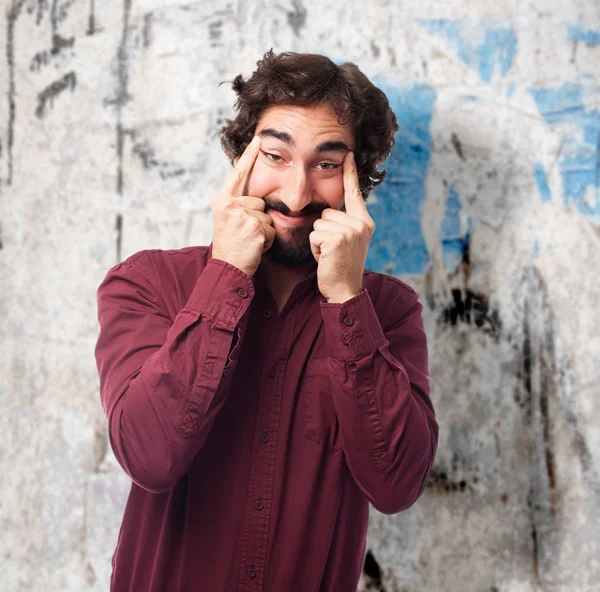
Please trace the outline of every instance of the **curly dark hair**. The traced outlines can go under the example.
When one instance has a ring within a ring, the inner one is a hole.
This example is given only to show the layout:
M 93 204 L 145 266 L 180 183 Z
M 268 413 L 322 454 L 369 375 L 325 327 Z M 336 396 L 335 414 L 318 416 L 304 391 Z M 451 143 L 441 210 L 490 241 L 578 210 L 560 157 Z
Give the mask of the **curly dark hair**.
M 341 125 L 352 124 L 356 142 L 355 155 L 361 192 L 365 200 L 373 189 L 383 181 L 386 171 L 377 169 L 389 154 L 394 144 L 394 135 L 398 128 L 397 119 L 384 93 L 373 84 L 354 64 L 349 62 L 338 65 L 323 55 L 287 52 L 276 54 L 270 49 L 257 64 L 257 70 L 246 80 L 239 74 L 234 80 L 232 86 L 238 97 L 235 106 L 239 113 L 223 127 L 221 141 L 224 151 L 232 160 L 241 155 L 253 136 L 260 117 L 268 107 L 276 105 L 288 105 L 311 106 L 317 104 L 329 104 L 338 116 Z

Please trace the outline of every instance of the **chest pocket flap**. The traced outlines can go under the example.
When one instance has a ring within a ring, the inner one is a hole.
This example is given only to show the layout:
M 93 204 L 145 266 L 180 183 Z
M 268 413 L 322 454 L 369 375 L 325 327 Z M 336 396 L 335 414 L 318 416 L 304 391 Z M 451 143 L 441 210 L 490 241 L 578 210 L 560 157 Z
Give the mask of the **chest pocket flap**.
M 327 357 L 318 359 L 311 359 L 307 364 L 301 390 L 301 397 L 304 401 L 304 422 L 303 433 L 304 437 L 332 451 L 341 450 L 341 445 L 338 422 L 332 398 L 331 380 L 329 374 Z

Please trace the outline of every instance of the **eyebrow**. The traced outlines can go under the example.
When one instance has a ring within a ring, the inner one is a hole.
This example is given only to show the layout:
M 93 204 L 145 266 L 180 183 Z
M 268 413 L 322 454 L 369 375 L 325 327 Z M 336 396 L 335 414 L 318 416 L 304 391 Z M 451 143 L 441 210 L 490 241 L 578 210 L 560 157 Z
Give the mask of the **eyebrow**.
M 272 128 L 264 128 L 259 134 L 259 136 L 264 137 L 271 137 L 282 141 L 292 147 L 296 146 L 295 145 L 295 141 L 289 133 L 281 131 L 276 130 Z
M 295 147 L 295 142 L 293 138 L 289 133 L 271 128 L 264 128 L 258 135 L 262 137 L 271 137 L 282 141 L 291 147 Z M 327 141 L 318 145 L 316 148 L 316 153 L 329 152 L 347 152 L 351 150 L 344 141 Z
M 328 152 L 332 151 L 341 152 L 349 152 L 350 148 L 346 144 L 345 142 L 341 141 L 328 141 L 318 145 L 316 151 L 320 153 L 323 152 Z

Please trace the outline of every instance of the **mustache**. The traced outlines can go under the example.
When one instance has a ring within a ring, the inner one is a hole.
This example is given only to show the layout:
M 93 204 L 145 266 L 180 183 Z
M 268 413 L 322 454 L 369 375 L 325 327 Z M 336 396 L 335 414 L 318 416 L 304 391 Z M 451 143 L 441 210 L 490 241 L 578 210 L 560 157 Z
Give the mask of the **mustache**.
M 290 209 L 282 200 L 275 200 L 268 198 L 263 198 L 266 205 L 265 210 L 270 209 L 276 210 L 285 215 L 292 213 Z M 329 207 L 327 204 L 315 203 L 311 203 L 301 210 L 300 214 L 305 215 L 309 215 L 321 212 Z

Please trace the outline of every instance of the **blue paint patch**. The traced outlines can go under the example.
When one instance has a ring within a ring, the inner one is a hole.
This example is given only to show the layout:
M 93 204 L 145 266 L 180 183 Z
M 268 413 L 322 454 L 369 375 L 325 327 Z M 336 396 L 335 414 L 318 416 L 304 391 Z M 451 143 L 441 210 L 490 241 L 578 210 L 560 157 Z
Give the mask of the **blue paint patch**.
M 467 228 L 463 229 L 461 214 L 462 206 L 458 194 L 454 188 L 451 188 L 448 194 L 445 207 L 445 213 L 440 232 L 443 258 L 446 268 L 449 273 L 456 273 L 461 262 L 469 249 L 470 241 L 472 230 L 472 220 L 469 216 L 467 223 Z
M 491 28 L 486 31 L 483 43 L 478 47 L 479 67 L 479 71 L 482 78 L 485 82 L 490 82 L 495 69 L 499 67 L 502 77 L 506 75 L 510 69 L 514 61 L 517 51 L 518 42 L 515 34 L 513 30 L 509 28 Z
M 535 168 L 535 177 L 537 185 L 541 198 L 542 202 L 551 202 L 552 199 L 547 176 L 544 166 L 539 162 L 537 162 Z
M 367 202 L 369 211 L 377 226 L 368 255 L 366 265 L 369 269 L 394 275 L 405 274 L 423 274 L 429 262 L 429 254 L 421 228 L 422 213 L 425 196 L 425 186 L 432 149 L 430 126 L 436 95 L 434 89 L 426 85 L 416 85 L 405 88 L 392 87 L 375 80 L 378 87 L 385 92 L 391 107 L 397 116 L 400 128 L 395 137 L 395 144 L 390 155 L 383 165 L 388 173 L 382 185 L 375 190 L 376 202 Z
M 572 205 L 581 213 L 589 217 L 596 223 L 600 223 L 600 111 L 596 109 L 586 109 L 583 97 L 583 88 L 580 84 L 566 83 L 556 89 L 530 89 L 540 112 L 547 123 L 560 129 L 564 134 L 564 140 L 562 145 L 558 163 L 560 171 L 565 203 Z M 587 201 L 591 191 L 594 199 Z
M 580 41 L 590 45 L 600 45 L 600 31 L 591 29 L 584 29 L 579 25 L 568 25 L 568 37 L 569 41 L 574 42 Z
M 444 19 L 437 20 L 425 19 L 416 20 L 432 36 L 442 38 L 450 44 L 450 49 L 463 63 L 477 71 L 483 80 L 490 83 L 495 73 L 504 77 L 513 65 L 518 48 L 518 40 L 512 28 L 495 24 L 482 24 L 466 27 L 461 21 Z

